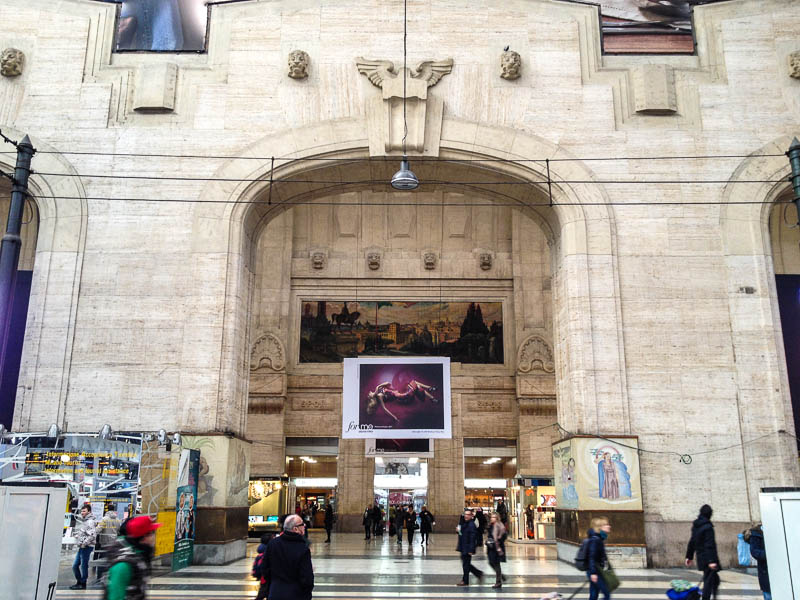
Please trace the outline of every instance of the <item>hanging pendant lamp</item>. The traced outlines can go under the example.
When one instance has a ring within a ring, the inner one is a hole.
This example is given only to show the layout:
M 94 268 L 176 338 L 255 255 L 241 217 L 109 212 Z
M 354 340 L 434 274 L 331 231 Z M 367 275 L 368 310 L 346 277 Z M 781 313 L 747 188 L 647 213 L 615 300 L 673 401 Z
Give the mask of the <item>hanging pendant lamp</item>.
M 416 175 L 410 169 L 408 160 L 406 156 L 403 156 L 400 169 L 393 176 L 391 180 L 391 186 L 395 189 L 403 191 L 415 190 L 419 185 L 419 181 Z
M 394 189 L 402 191 L 408 191 L 416 189 L 419 185 L 419 181 L 416 175 L 410 170 L 408 158 L 406 154 L 406 140 L 408 131 L 406 115 L 406 94 L 407 62 L 407 0 L 404 0 L 404 31 L 403 44 L 404 48 L 403 69 L 402 73 L 403 79 L 403 113 L 404 135 L 402 140 L 403 148 L 403 155 L 400 168 L 393 176 L 390 183 Z

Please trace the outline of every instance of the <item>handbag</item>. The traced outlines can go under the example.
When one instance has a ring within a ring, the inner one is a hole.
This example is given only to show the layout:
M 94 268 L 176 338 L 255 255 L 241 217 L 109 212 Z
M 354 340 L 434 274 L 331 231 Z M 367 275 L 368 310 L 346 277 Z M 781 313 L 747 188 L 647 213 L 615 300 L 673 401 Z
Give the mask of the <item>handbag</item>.
M 616 575 L 612 567 L 609 564 L 609 568 L 601 570 L 600 575 L 604 581 L 610 593 L 617 589 L 620 585 L 620 580 Z

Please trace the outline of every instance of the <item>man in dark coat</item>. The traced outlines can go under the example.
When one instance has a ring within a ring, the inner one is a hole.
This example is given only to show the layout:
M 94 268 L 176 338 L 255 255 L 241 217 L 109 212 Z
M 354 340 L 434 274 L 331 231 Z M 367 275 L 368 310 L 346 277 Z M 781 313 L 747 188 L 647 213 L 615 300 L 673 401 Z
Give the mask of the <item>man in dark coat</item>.
M 771 590 L 768 571 L 767 557 L 765 547 L 762 525 L 760 523 L 750 530 L 749 542 L 751 555 L 757 562 L 757 566 L 759 585 L 765 600 L 771 600 Z
M 720 567 L 713 526 L 711 522 L 712 508 L 708 505 L 703 505 L 700 510 L 700 514 L 693 524 L 691 535 L 686 554 L 686 567 L 691 566 L 696 553 L 698 570 L 703 571 L 703 589 L 702 600 L 707 600 L 716 596 L 720 581 L 718 573 Z
M 464 522 L 460 527 L 457 550 L 461 555 L 463 574 L 462 580 L 456 585 L 461 586 L 469 586 L 469 573 L 471 572 L 476 575 L 480 581 L 483 577 L 484 573 L 476 568 L 471 563 L 472 557 L 475 553 L 478 536 L 477 528 L 473 520 L 473 514 L 471 510 L 467 510 L 464 514 Z
M 487 523 L 487 518 L 480 507 L 476 509 L 475 518 L 475 523 L 477 528 L 478 534 L 477 546 L 482 548 L 483 544 L 483 536 L 486 531 Z
M 501 521 L 504 525 L 507 525 L 508 517 L 508 510 L 502 498 L 498 504 L 496 512 L 500 515 Z
M 365 529 L 365 540 L 369 540 L 371 536 L 372 526 L 372 510 L 370 506 L 367 506 L 364 513 L 362 523 Z
M 405 525 L 407 514 L 404 506 L 400 505 L 396 512 L 395 521 L 395 525 L 397 537 L 397 543 L 400 544 L 402 543 L 402 532 Z
M 429 542 L 433 524 L 435 520 L 433 514 L 428 511 L 426 506 L 423 506 L 420 515 L 420 529 L 422 541 L 421 543 L 425 545 Z
M 267 597 L 271 600 L 311 600 L 314 586 L 314 576 L 309 547 L 306 543 L 303 534 L 305 526 L 302 519 L 296 515 L 290 515 L 285 520 L 283 534 L 271 540 L 268 545 L 264 557 L 262 569 L 264 579 L 267 583 L 269 592 Z
M 375 503 L 372 510 L 372 515 L 373 533 L 376 537 L 382 534 L 382 530 L 383 514 L 381 509 L 379 505 Z
M 334 520 L 334 516 L 333 509 L 331 505 L 329 500 L 326 505 L 325 510 L 324 520 L 324 524 L 327 536 L 325 543 L 330 543 L 330 539 L 331 533 L 333 526 Z
M 413 544 L 414 534 L 416 526 L 417 515 L 413 508 L 413 505 L 409 505 L 408 510 L 406 514 L 406 522 L 405 520 L 407 535 L 407 539 L 410 547 Z

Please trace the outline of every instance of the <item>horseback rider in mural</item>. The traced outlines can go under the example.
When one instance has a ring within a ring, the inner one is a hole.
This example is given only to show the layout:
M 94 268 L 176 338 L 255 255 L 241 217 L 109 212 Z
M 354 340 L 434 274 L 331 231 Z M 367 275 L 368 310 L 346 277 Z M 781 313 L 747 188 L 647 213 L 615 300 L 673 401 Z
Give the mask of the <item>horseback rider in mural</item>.
M 366 411 L 368 415 L 374 414 L 379 406 L 396 422 L 400 420 L 387 408 L 385 403 L 395 401 L 404 404 L 409 404 L 417 398 L 422 402 L 427 398 L 434 402 L 439 402 L 432 393 L 437 389 L 435 387 L 426 385 L 416 380 L 412 380 L 407 384 L 405 392 L 391 388 L 391 382 L 385 382 L 380 384 L 372 391 L 367 394 L 367 402 Z

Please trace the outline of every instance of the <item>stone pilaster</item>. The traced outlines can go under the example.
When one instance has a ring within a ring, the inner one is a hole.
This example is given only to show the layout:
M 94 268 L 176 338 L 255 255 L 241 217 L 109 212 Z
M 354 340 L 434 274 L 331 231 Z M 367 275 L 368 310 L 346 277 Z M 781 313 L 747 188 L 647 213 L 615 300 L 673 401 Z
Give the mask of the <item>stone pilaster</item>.
M 338 482 L 337 502 L 338 526 L 338 531 L 349 532 L 362 531 L 362 516 L 366 506 L 374 504 L 374 483 L 375 463 L 374 458 L 366 458 L 364 440 L 339 439 L 339 454 L 337 474 Z
M 428 508 L 436 517 L 436 529 L 440 532 L 449 533 L 454 531 L 464 506 L 464 461 L 463 438 L 434 440 L 434 458 L 428 461 Z

